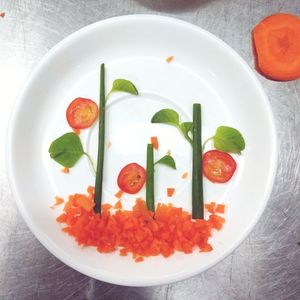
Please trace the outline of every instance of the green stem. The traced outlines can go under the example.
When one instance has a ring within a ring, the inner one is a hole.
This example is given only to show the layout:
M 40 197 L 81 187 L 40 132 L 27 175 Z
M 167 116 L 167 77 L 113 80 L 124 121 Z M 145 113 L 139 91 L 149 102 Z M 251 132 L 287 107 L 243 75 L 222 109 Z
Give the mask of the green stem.
M 203 219 L 204 215 L 203 190 L 203 186 L 202 165 L 202 149 L 201 126 L 201 105 L 198 103 L 194 103 L 193 106 L 193 162 L 192 185 L 192 219 Z
M 101 213 L 102 194 L 103 174 L 104 159 L 105 127 L 105 65 L 101 63 L 100 78 L 100 104 L 99 106 L 100 110 L 99 121 L 98 144 L 97 169 L 96 170 L 95 191 L 94 200 L 95 204 L 94 211 L 97 213 Z
M 105 101 L 107 101 L 110 96 L 111 95 L 113 91 L 111 90 L 107 95 L 105 98 Z
M 214 136 L 211 137 L 205 140 L 205 143 L 204 141 L 202 148 L 202 150 L 203 152 L 207 143 L 208 141 L 209 143 L 209 141 L 214 139 Z
M 153 146 L 152 144 L 148 144 L 147 147 L 147 154 L 146 173 L 147 177 L 146 178 L 146 203 L 149 210 L 153 211 L 155 210 L 154 197 L 154 163 Z
M 86 155 L 89 161 L 89 162 L 92 167 L 94 175 L 96 175 L 96 170 L 94 162 L 91 157 L 88 153 L 84 152 L 84 155 Z

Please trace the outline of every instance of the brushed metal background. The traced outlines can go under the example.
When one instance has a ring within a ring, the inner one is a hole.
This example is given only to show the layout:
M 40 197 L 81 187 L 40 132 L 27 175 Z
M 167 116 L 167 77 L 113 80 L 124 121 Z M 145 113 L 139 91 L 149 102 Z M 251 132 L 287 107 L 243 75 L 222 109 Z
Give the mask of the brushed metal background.
M 158 14 L 176 17 L 198 25 L 221 38 L 239 53 L 253 69 L 253 59 L 250 33 L 255 24 L 268 15 L 279 12 L 288 12 L 300 15 L 300 0 L 173 0 L 92 0 L 88 1 L 64 0 L 0 0 L 0 11 L 6 11 L 6 18 L 0 18 L 0 173 L 0 299 L 128 299 L 132 300 L 165 299 L 209 299 L 300 299 L 300 247 L 296 244 L 300 237 L 300 176 L 299 171 L 300 155 L 300 80 L 288 82 L 277 82 L 268 80 L 257 74 L 268 95 L 276 122 L 280 147 L 279 154 L 279 167 L 272 195 L 264 214 L 255 228 L 249 236 L 235 252 L 214 267 L 203 273 L 181 282 L 156 287 L 142 288 L 122 287 L 94 280 L 71 269 L 52 256 L 35 238 L 26 226 L 17 210 L 14 198 L 9 188 L 4 159 L 6 128 L 14 100 L 21 85 L 35 66 L 51 47 L 68 35 L 88 24 L 110 17 L 118 15 L 143 13 Z

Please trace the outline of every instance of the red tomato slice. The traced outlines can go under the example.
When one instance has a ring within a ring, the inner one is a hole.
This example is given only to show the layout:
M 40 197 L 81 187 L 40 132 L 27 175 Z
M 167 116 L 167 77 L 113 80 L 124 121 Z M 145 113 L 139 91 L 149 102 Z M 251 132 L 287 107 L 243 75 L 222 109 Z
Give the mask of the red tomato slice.
M 217 183 L 224 183 L 229 181 L 233 175 L 236 169 L 237 164 L 231 155 L 225 152 L 220 151 L 216 150 L 210 150 L 203 155 L 202 163 L 203 165 L 203 173 L 206 178 L 212 182 Z
M 131 163 L 123 167 L 118 176 L 117 182 L 120 189 L 125 192 L 130 194 L 134 194 L 140 191 L 144 184 L 146 179 L 146 171 L 143 167 L 136 163 Z
M 85 98 L 75 98 L 69 105 L 66 112 L 66 117 L 69 124 L 72 128 L 77 129 L 84 129 L 90 127 L 95 121 L 98 115 L 98 108 L 97 104 L 93 101 L 89 99 Z

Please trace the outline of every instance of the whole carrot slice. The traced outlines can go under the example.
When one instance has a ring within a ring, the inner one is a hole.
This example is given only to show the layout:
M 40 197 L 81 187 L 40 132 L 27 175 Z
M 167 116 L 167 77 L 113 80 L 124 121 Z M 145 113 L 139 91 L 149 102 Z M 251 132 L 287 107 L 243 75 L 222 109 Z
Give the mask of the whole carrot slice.
M 259 71 L 268 78 L 282 81 L 293 80 L 300 77 L 300 18 L 291 14 L 278 13 L 265 18 L 254 28 L 252 33 L 253 35 L 254 49 L 257 61 L 256 63 Z

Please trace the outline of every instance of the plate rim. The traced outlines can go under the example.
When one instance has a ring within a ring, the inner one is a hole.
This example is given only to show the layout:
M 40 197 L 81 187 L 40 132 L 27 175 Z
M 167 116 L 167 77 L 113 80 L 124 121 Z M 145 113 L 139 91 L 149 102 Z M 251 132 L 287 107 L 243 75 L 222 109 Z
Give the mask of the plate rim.
M 199 274 L 215 265 L 232 253 L 248 236 L 258 222 L 266 207 L 271 195 L 276 176 L 278 164 L 278 140 L 274 117 L 271 105 L 261 83 L 246 61 L 230 46 L 218 37 L 197 25 L 182 20 L 177 18 L 160 15 L 148 14 L 132 14 L 108 18 L 90 24 L 76 31 L 65 37 L 50 49 L 46 53 L 34 68 L 30 72 L 28 78 L 24 81 L 11 109 L 6 136 L 5 161 L 9 184 L 19 211 L 26 224 L 30 229 L 38 241 L 52 254 L 61 261 L 70 267 L 83 274 L 95 279 L 119 285 L 140 287 L 160 285 L 176 282 Z M 263 203 L 257 208 L 255 217 L 243 231 L 240 238 L 235 241 L 221 256 L 206 266 L 193 271 L 181 271 L 168 276 L 160 277 L 159 282 L 156 278 L 138 280 L 115 278 L 114 274 L 106 272 L 104 276 L 97 276 L 86 266 L 83 268 L 75 263 L 67 256 L 49 239 L 36 228 L 25 208 L 23 205 L 22 198 L 15 183 L 11 151 L 14 140 L 13 138 L 17 115 L 24 98 L 24 94 L 44 64 L 64 46 L 76 39 L 87 32 L 105 24 L 116 23 L 123 21 L 139 20 L 143 21 L 147 19 L 156 22 L 167 22 L 186 27 L 191 30 L 195 30 L 205 35 L 217 43 L 224 49 L 233 56 L 247 74 L 253 81 L 264 103 L 271 132 L 271 137 L 274 147 L 272 157 L 272 163 L 270 167 L 269 175 L 265 190 L 265 195 Z

